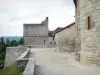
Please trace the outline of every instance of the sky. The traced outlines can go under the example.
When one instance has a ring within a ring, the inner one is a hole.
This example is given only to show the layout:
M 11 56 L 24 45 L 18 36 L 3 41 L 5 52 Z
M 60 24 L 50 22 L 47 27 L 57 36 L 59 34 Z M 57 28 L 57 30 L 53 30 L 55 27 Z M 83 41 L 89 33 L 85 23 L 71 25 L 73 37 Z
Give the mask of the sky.
M 74 19 L 75 13 L 75 9 L 73 0 L 0 0 L 0 36 L 23 36 L 23 23 L 40 23 L 46 18 L 44 17 L 49 17 L 49 30 L 53 30 L 57 28 L 58 27 L 62 27 L 66 26 L 71 23 L 75 21 L 75 17 Z

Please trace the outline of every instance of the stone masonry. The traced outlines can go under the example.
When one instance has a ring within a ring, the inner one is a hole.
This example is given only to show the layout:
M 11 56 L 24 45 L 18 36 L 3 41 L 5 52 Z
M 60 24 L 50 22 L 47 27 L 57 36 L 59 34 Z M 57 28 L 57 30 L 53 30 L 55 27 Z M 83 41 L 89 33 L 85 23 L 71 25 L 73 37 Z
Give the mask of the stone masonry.
M 75 32 L 75 23 L 73 23 L 61 29 L 55 33 L 55 39 L 56 43 L 57 47 L 56 45 L 56 50 L 58 50 L 64 52 L 71 52 L 75 51 L 75 35 L 76 37 Z
M 24 27 L 23 26 L 24 30 L 23 28 L 24 42 L 25 46 L 39 45 L 49 45 L 54 44 L 54 41 L 53 36 L 49 36 L 49 34 L 53 34 L 53 31 L 52 33 L 48 33 L 50 32 L 48 29 L 48 17 L 46 17 L 46 19 L 39 24 L 25 24 L 23 25 Z
M 100 0 L 74 0 L 75 4 L 76 12 L 74 13 L 76 13 L 75 17 L 76 21 L 76 31 L 77 35 L 76 37 L 77 39 L 76 38 L 77 43 L 76 50 L 77 56 L 79 53 L 80 57 L 79 58 L 81 63 L 86 64 L 100 66 Z
M 5 67 L 13 66 L 11 65 L 15 63 L 17 58 L 25 52 L 28 48 L 26 47 L 7 47 L 6 52 L 5 63 Z

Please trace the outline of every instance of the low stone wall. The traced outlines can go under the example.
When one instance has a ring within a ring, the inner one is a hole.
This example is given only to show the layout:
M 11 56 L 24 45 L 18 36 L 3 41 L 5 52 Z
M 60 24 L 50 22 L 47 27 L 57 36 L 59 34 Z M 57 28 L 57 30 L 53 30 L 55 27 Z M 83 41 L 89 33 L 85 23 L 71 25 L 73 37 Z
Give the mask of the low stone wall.
M 28 60 L 29 53 L 30 55 L 30 50 L 25 51 L 17 60 L 16 58 L 16 64 L 17 68 L 22 68 L 24 70 L 26 66 L 29 59 Z
M 36 60 L 33 58 L 28 58 L 29 54 L 30 54 L 30 50 L 28 50 L 24 52 L 16 61 L 16 65 L 18 69 L 20 68 L 24 71 L 23 74 L 24 75 L 34 75 L 34 71 L 36 63 Z
M 15 63 L 17 58 L 20 56 L 22 55 L 20 54 L 22 54 L 29 48 L 25 47 L 7 47 L 6 52 L 5 63 L 5 67 L 8 67 Z
M 31 59 L 30 57 L 27 65 L 23 73 L 23 75 L 34 75 L 35 66 L 36 64 L 36 60 L 32 58 Z
M 20 46 L 18 47 L 7 47 L 6 53 L 5 66 L 6 67 L 12 66 L 11 65 L 16 63 L 16 67 L 19 69 L 20 68 L 24 71 L 23 74 L 24 75 L 34 75 L 34 71 L 36 60 L 32 58 L 28 58 L 30 53 L 30 52 L 29 48 Z

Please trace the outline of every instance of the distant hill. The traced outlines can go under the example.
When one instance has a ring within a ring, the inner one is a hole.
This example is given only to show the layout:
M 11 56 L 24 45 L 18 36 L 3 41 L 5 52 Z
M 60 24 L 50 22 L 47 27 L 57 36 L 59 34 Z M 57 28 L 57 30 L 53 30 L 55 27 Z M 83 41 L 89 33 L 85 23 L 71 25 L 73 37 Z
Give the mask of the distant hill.
M 22 36 L 3 36 L 3 37 L 5 41 L 8 37 L 9 40 L 18 40 L 16 41 L 21 40 L 19 39 L 23 37 Z M 0 38 L 1 38 L 1 37 L 0 36 Z

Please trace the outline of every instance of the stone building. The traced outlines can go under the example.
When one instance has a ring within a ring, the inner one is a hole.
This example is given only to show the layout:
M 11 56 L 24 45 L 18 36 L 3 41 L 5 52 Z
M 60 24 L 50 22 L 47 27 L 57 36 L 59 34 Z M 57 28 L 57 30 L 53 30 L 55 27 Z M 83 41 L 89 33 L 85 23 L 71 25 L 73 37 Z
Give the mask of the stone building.
M 62 52 L 71 52 L 75 51 L 75 35 L 76 37 L 75 32 L 75 22 L 71 24 L 66 26 L 66 27 L 59 29 L 61 30 L 56 30 L 55 33 L 55 39 L 56 43 L 57 47 L 56 45 L 56 50 L 58 50 Z
M 100 0 L 74 0 L 75 6 L 75 20 L 76 24 L 75 22 L 76 32 L 77 36 L 75 37 L 77 38 L 76 41 L 77 45 L 76 46 L 76 54 L 80 62 L 84 64 L 94 65 L 98 65 L 99 67 L 100 63 Z
M 43 45 L 53 45 L 54 43 L 54 36 L 52 31 L 49 31 L 48 26 L 48 17 L 46 17 L 46 19 L 39 24 L 24 24 L 24 28 L 23 26 L 24 30 L 23 28 L 24 32 L 23 30 L 24 34 L 23 32 L 24 38 L 24 43 L 26 46 L 30 46 L 31 44 L 31 46 L 40 45 L 38 46 Z

